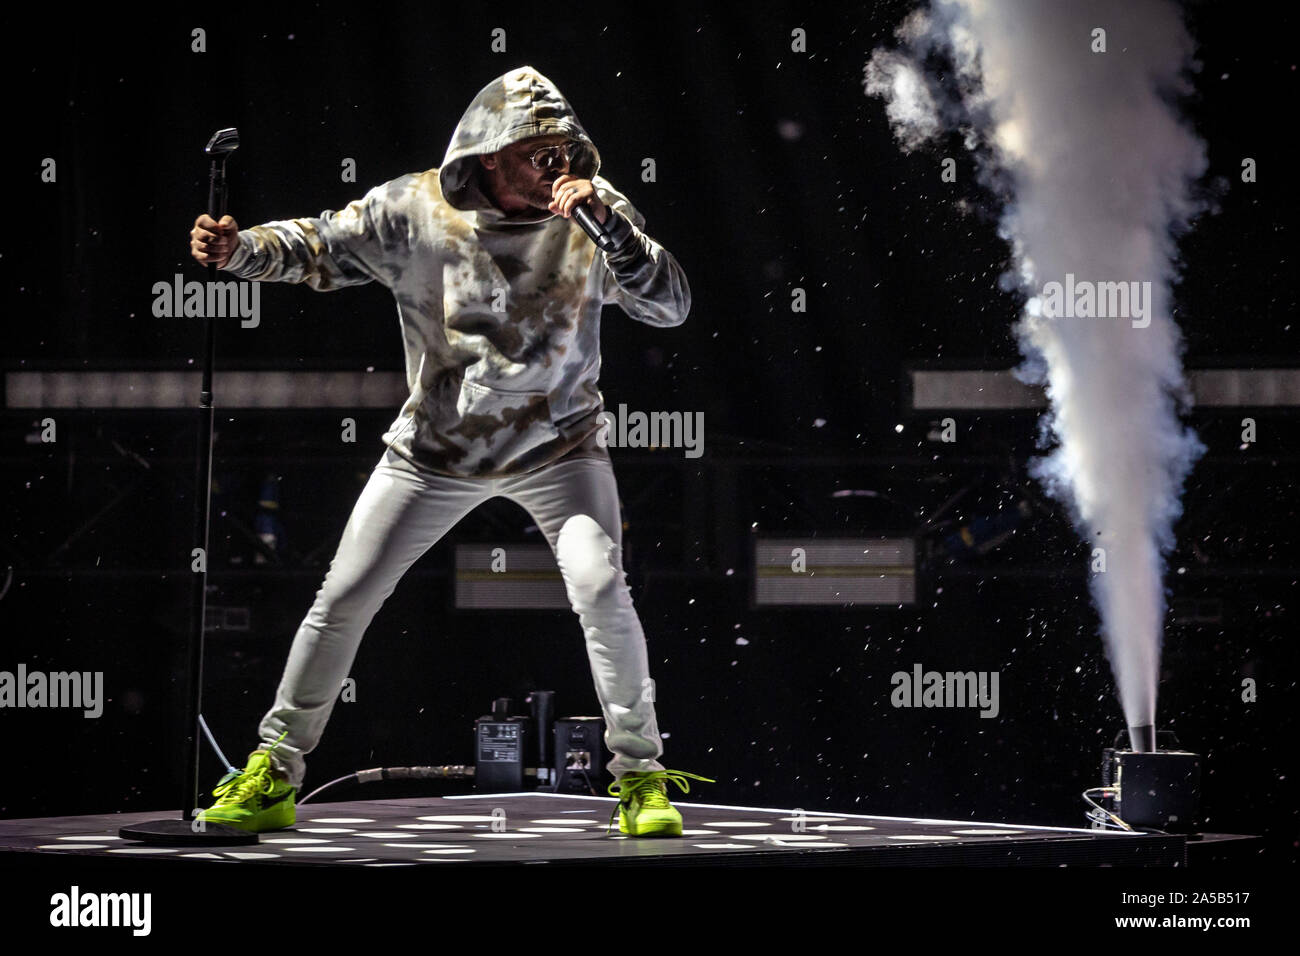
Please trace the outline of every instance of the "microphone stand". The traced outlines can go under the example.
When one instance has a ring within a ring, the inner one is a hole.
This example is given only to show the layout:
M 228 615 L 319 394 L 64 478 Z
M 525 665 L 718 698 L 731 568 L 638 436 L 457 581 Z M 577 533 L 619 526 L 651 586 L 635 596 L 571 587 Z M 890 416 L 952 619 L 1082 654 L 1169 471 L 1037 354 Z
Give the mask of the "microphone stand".
M 210 509 L 214 406 L 212 382 L 215 350 L 215 324 L 210 310 L 205 309 L 205 350 L 198 413 L 198 432 L 195 479 L 194 539 L 201 550 L 198 569 L 193 572 L 185 722 L 185 737 L 187 749 L 186 771 L 182 781 L 181 818 L 143 822 L 118 829 L 123 840 L 135 840 L 154 845 L 179 846 L 246 845 L 259 843 L 258 835 L 225 825 L 195 819 L 199 809 L 199 719 L 201 704 Z M 240 146 L 237 128 L 217 130 L 203 150 L 210 159 L 208 215 L 219 222 L 226 212 L 228 191 L 225 173 L 226 159 Z M 208 283 L 216 282 L 216 265 L 207 265 Z

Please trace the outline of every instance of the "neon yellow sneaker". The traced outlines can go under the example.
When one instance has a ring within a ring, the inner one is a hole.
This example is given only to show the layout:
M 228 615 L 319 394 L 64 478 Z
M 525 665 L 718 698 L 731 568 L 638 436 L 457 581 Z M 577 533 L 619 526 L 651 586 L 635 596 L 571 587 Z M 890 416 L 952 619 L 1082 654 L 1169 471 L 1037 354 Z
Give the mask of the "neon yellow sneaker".
M 296 821 L 295 811 L 296 789 L 274 776 L 269 750 L 256 750 L 250 754 L 244 771 L 228 773 L 213 791 L 213 796 L 218 798 L 215 804 L 198 815 L 201 820 L 225 825 L 249 832 L 261 832 L 291 827 Z
M 607 789 L 610 794 L 620 796 L 620 800 L 616 807 L 619 823 L 619 832 L 631 836 L 656 837 L 682 836 L 682 818 L 679 811 L 672 806 L 667 797 L 666 781 L 672 780 L 685 793 L 690 791 L 686 777 L 707 782 L 716 781 L 682 771 L 656 770 L 645 772 L 626 772 Z M 614 816 L 612 811 L 607 833 L 612 829 Z

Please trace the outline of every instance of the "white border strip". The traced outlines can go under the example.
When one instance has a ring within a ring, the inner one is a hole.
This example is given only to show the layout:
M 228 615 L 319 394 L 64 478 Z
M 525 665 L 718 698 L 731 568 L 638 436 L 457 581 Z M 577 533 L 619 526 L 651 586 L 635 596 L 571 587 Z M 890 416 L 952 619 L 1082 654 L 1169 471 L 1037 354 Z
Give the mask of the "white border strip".
M 820 815 L 852 819 L 881 820 L 907 823 L 942 824 L 967 828 L 978 827 L 996 827 L 1011 830 L 1031 830 L 1098 835 L 1132 836 L 1122 831 L 1095 830 L 1086 828 L 1076 828 L 950 820 L 922 818 L 906 818 L 846 813 L 835 811 L 821 811 L 803 810 L 806 816 L 814 818 Z M 617 798 L 543 792 L 521 792 L 517 793 L 490 793 L 446 796 L 440 799 L 452 800 L 461 799 L 499 799 L 515 797 L 547 797 L 551 798 L 593 800 L 609 803 L 617 802 Z M 792 814 L 793 809 L 750 807 L 727 805 L 674 802 L 677 806 L 738 811 Z

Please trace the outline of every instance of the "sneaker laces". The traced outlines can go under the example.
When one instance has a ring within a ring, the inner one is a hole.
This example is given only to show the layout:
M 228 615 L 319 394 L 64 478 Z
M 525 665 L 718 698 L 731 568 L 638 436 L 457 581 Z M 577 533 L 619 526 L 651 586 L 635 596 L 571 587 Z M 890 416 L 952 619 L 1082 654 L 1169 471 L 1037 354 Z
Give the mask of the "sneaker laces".
M 690 793 L 687 778 L 713 783 L 712 779 L 682 771 L 668 770 L 652 770 L 654 771 L 629 773 L 609 785 L 607 792 L 621 798 L 612 810 L 610 823 L 607 829 L 607 834 L 611 831 L 620 807 L 629 807 L 633 799 L 640 797 L 643 809 L 671 809 L 666 790 L 666 781 L 672 781 L 685 793 Z
M 241 803 L 259 793 L 270 793 L 276 784 L 272 777 L 270 755 L 287 734 L 287 730 L 269 749 L 255 751 L 250 757 L 246 768 L 242 771 L 233 771 L 222 778 L 212 795 L 218 798 L 216 806 L 225 806 Z

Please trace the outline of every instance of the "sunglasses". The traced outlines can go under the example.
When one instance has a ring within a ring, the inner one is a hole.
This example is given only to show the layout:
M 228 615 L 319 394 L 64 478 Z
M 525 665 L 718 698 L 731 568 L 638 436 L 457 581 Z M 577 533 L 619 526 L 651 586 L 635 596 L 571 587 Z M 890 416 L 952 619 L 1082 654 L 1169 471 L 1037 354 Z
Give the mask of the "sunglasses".
M 571 164 L 583 146 L 577 141 L 569 141 L 564 143 L 537 149 L 530 154 L 530 159 L 534 169 L 550 169 L 559 164 L 561 155 Z

